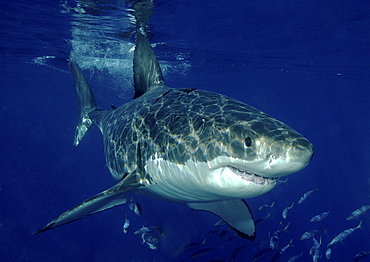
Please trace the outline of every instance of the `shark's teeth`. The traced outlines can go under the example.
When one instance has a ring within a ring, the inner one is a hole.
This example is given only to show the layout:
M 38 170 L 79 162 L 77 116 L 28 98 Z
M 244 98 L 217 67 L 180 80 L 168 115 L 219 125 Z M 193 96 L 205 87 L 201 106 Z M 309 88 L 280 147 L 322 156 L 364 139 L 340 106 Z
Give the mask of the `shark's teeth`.
M 247 171 L 239 170 L 239 169 L 229 165 L 227 167 L 234 173 L 242 177 L 242 179 L 258 184 L 263 185 L 267 183 L 267 184 L 276 183 L 276 181 L 279 179 L 277 178 L 273 178 L 263 177 L 253 173 Z

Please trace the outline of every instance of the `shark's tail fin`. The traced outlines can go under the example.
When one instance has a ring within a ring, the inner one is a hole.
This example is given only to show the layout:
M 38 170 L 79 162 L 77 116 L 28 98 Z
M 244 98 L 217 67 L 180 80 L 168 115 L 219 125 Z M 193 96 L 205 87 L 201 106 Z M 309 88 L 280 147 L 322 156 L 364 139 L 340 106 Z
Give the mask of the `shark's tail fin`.
M 74 150 L 78 146 L 80 142 L 89 129 L 93 124 L 90 113 L 94 111 L 102 111 L 98 107 L 90 87 L 82 71 L 76 62 L 70 60 L 69 65 L 72 72 L 75 84 L 79 102 L 79 116 L 74 139 L 73 148 Z

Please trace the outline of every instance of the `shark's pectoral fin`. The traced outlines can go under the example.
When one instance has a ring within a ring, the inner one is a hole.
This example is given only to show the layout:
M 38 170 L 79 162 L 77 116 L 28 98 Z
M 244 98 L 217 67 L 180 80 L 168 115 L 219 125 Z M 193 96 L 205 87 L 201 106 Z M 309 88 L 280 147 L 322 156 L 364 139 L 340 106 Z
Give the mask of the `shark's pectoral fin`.
M 204 203 L 188 203 L 188 206 L 194 209 L 208 211 L 218 216 L 228 224 L 235 231 L 242 237 L 248 239 L 252 241 L 255 239 L 255 226 L 253 217 L 249 207 L 247 203 L 243 200 L 226 200 L 228 201 L 223 201 Z
M 89 215 L 111 208 L 117 205 L 125 204 L 127 200 L 126 195 L 128 191 L 136 188 L 140 186 L 138 182 L 138 175 L 135 173 L 127 176 L 117 184 L 110 188 L 82 202 L 76 206 L 68 210 L 55 219 L 49 223 L 42 229 L 34 233 L 35 234 L 43 232 L 66 224 L 82 218 Z

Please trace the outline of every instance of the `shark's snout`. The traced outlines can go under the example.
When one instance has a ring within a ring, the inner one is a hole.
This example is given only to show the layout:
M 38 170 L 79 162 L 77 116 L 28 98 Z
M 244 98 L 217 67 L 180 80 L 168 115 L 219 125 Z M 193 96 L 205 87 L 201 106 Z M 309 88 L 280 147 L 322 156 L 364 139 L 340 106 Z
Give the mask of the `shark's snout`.
M 314 153 L 314 148 L 312 144 L 306 139 L 302 139 L 298 145 L 296 145 L 296 146 L 298 153 L 300 149 L 300 153 L 297 154 L 297 161 L 303 162 L 301 163 L 306 165 L 303 166 L 307 166 L 311 161 L 313 157 Z
M 308 165 L 311 161 L 314 154 L 314 147 L 306 138 L 302 137 L 298 139 L 294 139 L 294 141 L 283 141 L 276 144 L 270 147 L 270 154 L 267 154 L 263 165 L 256 172 L 261 175 L 267 177 L 276 177 L 274 178 L 290 175 L 300 171 Z

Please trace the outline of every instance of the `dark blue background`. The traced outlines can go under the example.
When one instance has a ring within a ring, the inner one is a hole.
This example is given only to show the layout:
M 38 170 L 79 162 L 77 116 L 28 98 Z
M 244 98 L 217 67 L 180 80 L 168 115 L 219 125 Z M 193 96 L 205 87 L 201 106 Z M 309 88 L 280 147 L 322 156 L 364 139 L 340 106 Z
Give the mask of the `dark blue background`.
M 370 36 L 370 7 L 367 1 L 257 1 L 169 1 L 157 0 L 150 24 L 155 51 L 163 67 L 166 84 L 172 87 L 198 88 L 223 93 L 256 107 L 293 127 L 311 140 L 316 150 L 312 164 L 266 195 L 248 201 L 256 218 L 267 215 L 257 209 L 260 205 L 276 201 L 270 218 L 258 227 L 258 239 L 241 253 L 237 261 L 249 261 L 259 250 L 257 241 L 281 228 L 281 211 L 308 190 L 320 188 L 304 202 L 291 210 L 284 225 L 291 221 L 289 232 L 282 235 L 279 246 L 283 248 L 292 238 L 294 247 L 287 250 L 280 261 L 286 261 L 303 250 L 301 261 L 310 261 L 309 251 L 313 241 L 300 241 L 299 237 L 307 230 L 316 229 L 327 230 L 327 235 L 322 234 L 323 251 L 333 237 L 345 229 L 357 226 L 360 220 L 347 222 L 346 217 L 358 207 L 370 204 L 370 90 L 369 86 Z M 85 199 L 115 184 L 105 165 L 101 136 L 97 128 L 93 128 L 76 151 L 71 150 L 77 116 L 77 100 L 71 75 L 68 70 L 67 59 L 71 51 L 75 52 L 80 61 L 87 61 L 87 55 L 75 50 L 73 30 L 79 20 L 75 17 L 77 2 L 39 1 L 2 1 L 0 13 L 0 48 L 1 118 L 0 215 L 0 256 L 7 261 L 191 261 L 191 252 L 181 252 L 181 246 L 190 242 L 200 242 L 207 238 L 205 246 L 214 249 L 201 259 L 207 261 L 227 258 L 236 247 L 249 241 L 237 237 L 227 242 L 207 234 L 218 219 L 210 214 L 193 211 L 186 206 L 133 196 L 143 206 L 143 215 L 139 218 L 125 205 L 84 219 L 40 235 L 31 234 L 64 211 Z M 132 95 L 131 62 L 129 57 L 120 75 L 89 64 L 84 67 L 101 107 L 108 109 L 111 103 L 118 106 L 129 100 Z M 109 1 L 107 6 L 117 6 L 118 10 L 93 14 L 104 22 L 118 20 L 111 25 L 93 24 L 91 28 L 101 34 L 102 40 L 90 36 L 85 42 L 95 40 L 103 44 L 95 46 L 97 54 L 104 55 L 104 45 L 118 40 L 129 48 L 133 44 L 111 35 L 127 30 L 128 14 L 121 12 L 123 22 L 113 14 L 127 8 L 123 1 Z M 332 261 L 348 261 L 360 251 L 370 251 L 369 213 L 362 216 L 364 230 L 358 230 L 342 243 L 334 246 Z M 150 250 L 133 231 L 141 227 L 161 224 L 167 232 L 157 251 Z M 332 208 L 332 212 L 326 220 L 315 223 L 307 223 L 311 217 Z M 131 231 L 125 235 L 122 230 L 125 212 L 131 222 Z M 121 51 L 117 45 L 113 56 Z M 56 56 L 52 60 L 44 56 Z

